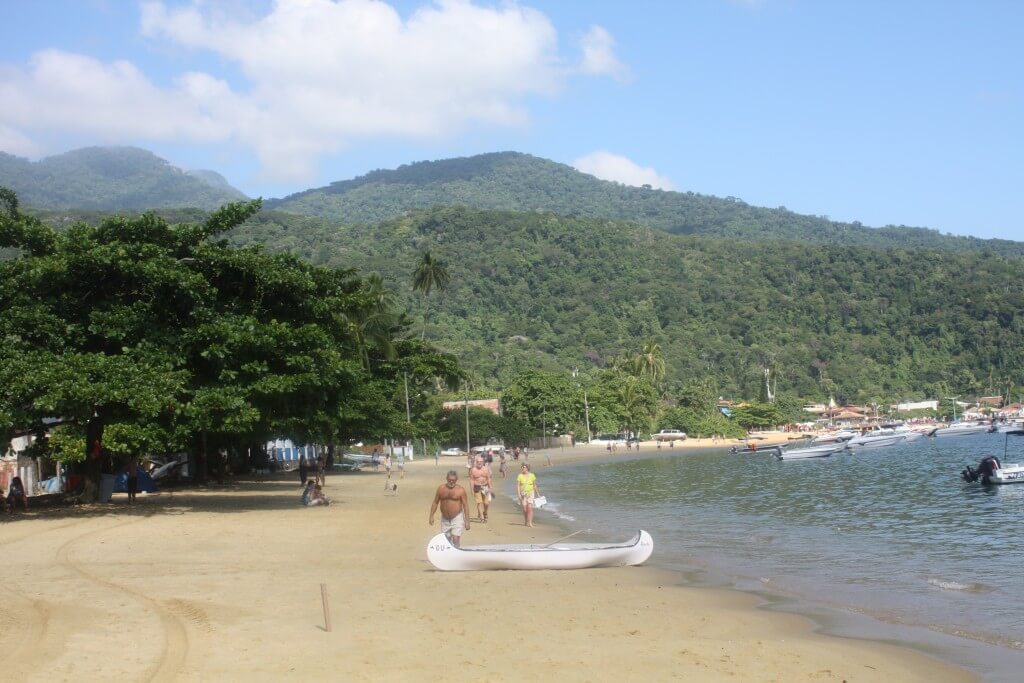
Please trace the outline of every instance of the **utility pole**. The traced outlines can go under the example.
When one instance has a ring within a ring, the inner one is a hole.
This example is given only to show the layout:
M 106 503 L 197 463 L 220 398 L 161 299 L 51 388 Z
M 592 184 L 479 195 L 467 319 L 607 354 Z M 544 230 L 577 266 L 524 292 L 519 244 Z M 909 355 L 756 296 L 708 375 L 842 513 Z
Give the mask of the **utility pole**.
M 542 410 L 542 422 L 543 440 L 542 438 L 543 447 L 546 448 L 547 446 L 546 431 L 546 404 Z
M 585 418 L 587 433 L 587 443 L 589 444 L 591 440 L 591 432 L 589 418 L 589 408 L 586 388 L 582 386 L 582 383 L 579 383 L 583 391 L 585 410 Z M 572 372 L 573 379 L 577 379 L 578 375 L 578 368 L 574 368 Z
M 407 418 L 407 424 L 411 426 L 411 416 L 408 386 L 408 377 L 407 372 L 403 372 L 405 392 L 405 403 Z M 406 444 L 407 455 L 411 448 L 412 443 L 407 437 Z M 424 457 L 426 457 L 426 451 L 424 448 Z M 409 459 L 413 459 L 411 455 Z
M 468 385 L 465 385 L 464 389 L 465 411 L 465 425 L 466 447 L 467 454 L 471 452 L 470 443 L 469 413 L 468 410 L 469 406 L 468 401 Z

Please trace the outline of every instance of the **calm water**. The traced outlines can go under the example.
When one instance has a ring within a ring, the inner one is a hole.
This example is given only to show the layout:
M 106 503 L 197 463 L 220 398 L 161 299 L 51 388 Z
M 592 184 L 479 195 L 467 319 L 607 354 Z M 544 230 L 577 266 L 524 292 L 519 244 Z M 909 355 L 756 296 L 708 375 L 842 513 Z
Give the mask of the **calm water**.
M 689 581 L 758 591 L 782 609 L 810 615 L 828 632 L 907 643 L 967 666 L 990 679 L 1018 680 L 1024 659 L 1024 548 L 1020 531 L 1024 510 L 1024 484 L 988 488 L 963 483 L 958 475 L 966 464 L 976 464 L 983 454 L 997 454 L 1003 462 L 1024 462 L 1024 437 L 1010 442 L 1007 457 L 1003 457 L 1004 435 L 985 434 L 941 439 L 920 439 L 912 443 L 805 461 L 780 462 L 768 455 L 740 456 L 721 451 L 651 452 L 617 457 L 615 461 L 537 469 L 542 488 L 570 529 L 593 528 L 590 538 L 622 539 L 641 527 L 651 532 L 656 542 L 654 563 L 684 572 Z

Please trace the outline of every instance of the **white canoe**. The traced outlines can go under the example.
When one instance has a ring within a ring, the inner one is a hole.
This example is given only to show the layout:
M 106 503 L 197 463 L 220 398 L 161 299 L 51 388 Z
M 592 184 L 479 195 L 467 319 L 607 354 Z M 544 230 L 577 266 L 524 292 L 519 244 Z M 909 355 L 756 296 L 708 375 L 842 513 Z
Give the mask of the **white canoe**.
M 827 457 L 846 448 L 845 444 L 842 443 L 838 444 L 828 444 L 804 448 L 783 450 L 779 451 L 775 456 L 781 460 L 794 460 L 823 457 Z
M 501 569 L 573 569 L 635 565 L 643 564 L 653 552 L 653 538 L 645 531 L 641 530 L 631 539 L 623 543 L 612 544 L 590 543 L 555 543 L 550 545 L 530 544 L 485 545 L 456 548 L 445 534 L 438 534 L 429 541 L 427 548 L 428 559 L 437 569 L 448 571 L 488 570 Z

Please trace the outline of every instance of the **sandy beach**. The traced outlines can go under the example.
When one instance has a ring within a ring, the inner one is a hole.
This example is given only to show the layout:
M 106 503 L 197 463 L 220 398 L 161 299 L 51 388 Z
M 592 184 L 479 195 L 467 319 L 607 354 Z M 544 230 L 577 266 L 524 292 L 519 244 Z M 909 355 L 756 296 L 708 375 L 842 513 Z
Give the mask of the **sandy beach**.
M 680 576 L 653 566 L 558 572 L 437 572 L 426 562 L 425 545 L 434 532 L 426 523 L 433 491 L 449 468 L 465 473 L 461 458 L 409 462 L 396 494 L 384 492 L 384 473 L 330 474 L 326 489 L 334 504 L 325 508 L 302 508 L 295 473 L 259 476 L 208 489 L 174 491 L 143 497 L 134 509 L 119 495 L 111 505 L 41 509 L 0 521 L 0 551 L 4 568 L 0 591 L 0 668 L 6 680 L 35 681 L 116 679 L 125 681 L 296 680 L 423 680 L 456 677 L 495 680 L 547 680 L 940 681 L 975 680 L 970 674 L 910 650 L 877 643 L 820 636 L 804 618 L 757 610 L 757 599 L 740 593 L 680 587 Z M 511 501 L 497 498 L 488 524 L 474 524 L 463 541 L 468 545 L 503 541 L 554 540 L 562 531 L 538 515 L 539 526 L 529 530 Z M 608 456 L 602 447 L 550 450 L 554 467 L 571 460 Z M 319 584 L 327 584 L 334 630 L 325 631 Z M 545 451 L 532 454 L 543 487 Z

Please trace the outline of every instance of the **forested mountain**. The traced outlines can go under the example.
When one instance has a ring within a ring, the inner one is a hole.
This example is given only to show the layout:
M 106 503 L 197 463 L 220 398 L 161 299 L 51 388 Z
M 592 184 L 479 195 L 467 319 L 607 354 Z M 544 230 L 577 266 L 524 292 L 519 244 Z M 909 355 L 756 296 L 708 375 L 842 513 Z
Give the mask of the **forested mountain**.
M 534 213 L 443 208 L 419 212 L 376 225 L 333 226 L 319 219 L 266 211 L 233 233 L 232 241 L 292 252 L 319 264 L 380 272 L 413 311 L 423 310 L 410 288 L 412 268 L 424 249 L 446 262 L 451 276 L 450 290 L 434 295 L 428 336 L 459 355 L 483 384 L 501 388 L 520 370 L 539 367 L 568 373 L 574 366 L 585 372 L 624 351 L 635 352 L 645 340 L 657 341 L 664 351 L 670 385 L 692 378 L 712 377 L 722 395 L 757 397 L 766 366 L 778 377 L 778 390 L 809 398 L 867 401 L 1005 390 L 1007 381 L 1020 379 L 1024 363 L 1024 291 L 1024 262 L 983 253 L 810 245 L 786 241 L 756 242 L 673 235 L 628 223 Z
M 77 150 L 33 162 L 0 152 L 0 185 L 15 190 L 23 206 L 44 209 L 143 210 L 168 207 L 193 207 L 213 209 L 225 203 L 245 198 L 241 192 L 230 186 L 220 174 L 212 171 L 186 172 L 172 166 L 165 160 L 145 150 L 132 147 L 91 147 Z
M 268 207 L 343 223 L 370 223 L 392 219 L 412 210 L 455 205 L 481 209 L 549 212 L 566 216 L 601 218 L 630 221 L 676 234 L 691 234 L 749 240 L 788 240 L 824 244 L 959 250 L 989 250 L 1008 255 L 1024 255 L 1024 243 L 944 235 L 934 230 L 905 227 L 872 228 L 794 213 L 783 208 L 770 209 L 751 206 L 737 199 L 633 187 L 601 180 L 562 164 L 520 153 L 505 152 L 405 165 L 393 170 L 380 170 L 355 178 L 267 202 Z

